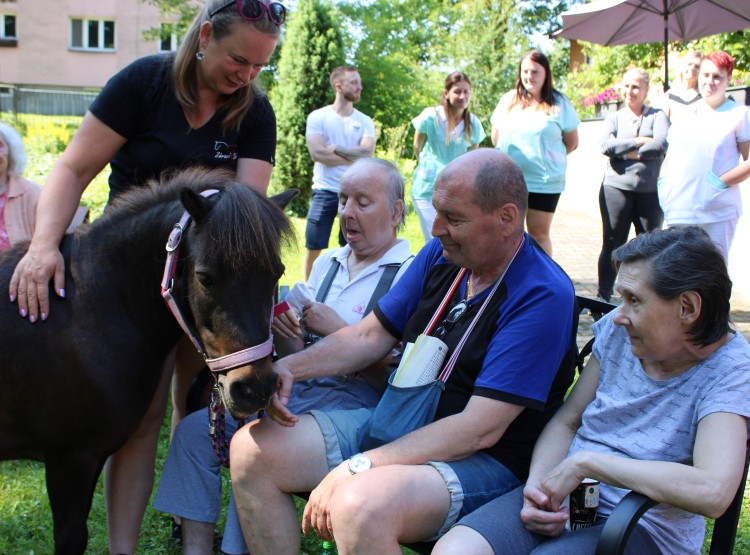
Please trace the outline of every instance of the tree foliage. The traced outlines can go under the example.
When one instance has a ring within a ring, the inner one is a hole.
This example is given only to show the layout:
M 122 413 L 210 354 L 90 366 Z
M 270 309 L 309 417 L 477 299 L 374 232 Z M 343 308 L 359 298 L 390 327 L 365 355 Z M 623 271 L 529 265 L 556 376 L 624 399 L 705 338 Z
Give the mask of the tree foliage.
M 345 60 L 341 30 L 328 5 L 318 0 L 300 0 L 288 19 L 285 42 L 282 46 L 278 66 L 277 86 L 270 97 L 276 112 L 278 135 L 276 163 L 272 179 L 271 190 L 276 192 L 289 188 L 298 188 L 301 194 L 292 202 L 291 209 L 296 215 L 305 215 L 311 192 L 313 163 L 307 150 L 305 138 L 306 120 L 309 113 L 332 102 L 333 93 L 329 80 L 330 73 Z

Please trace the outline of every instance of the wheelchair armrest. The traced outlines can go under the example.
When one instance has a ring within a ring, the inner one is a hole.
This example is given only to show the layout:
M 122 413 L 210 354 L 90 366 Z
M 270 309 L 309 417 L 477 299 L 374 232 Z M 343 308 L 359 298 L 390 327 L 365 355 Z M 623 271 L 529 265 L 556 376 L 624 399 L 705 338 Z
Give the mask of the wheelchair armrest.
M 620 502 L 613 510 L 606 522 L 597 545 L 595 555 L 622 555 L 628 538 L 637 522 L 644 513 L 657 504 L 657 502 L 641 494 L 631 491 Z

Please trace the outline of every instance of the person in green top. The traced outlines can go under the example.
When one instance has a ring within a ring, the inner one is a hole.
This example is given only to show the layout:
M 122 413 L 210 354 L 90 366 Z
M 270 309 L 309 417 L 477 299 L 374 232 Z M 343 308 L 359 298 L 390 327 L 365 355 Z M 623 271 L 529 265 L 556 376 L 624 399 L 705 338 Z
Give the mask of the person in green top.
M 449 162 L 467 151 L 477 148 L 485 137 L 485 132 L 479 120 L 468 108 L 471 94 L 471 83 L 469 77 L 461 72 L 454 72 L 446 77 L 442 100 L 439 105 L 427 108 L 418 116 L 412 120 L 415 131 L 413 148 L 418 164 L 413 176 L 413 182 L 411 191 L 413 204 L 419 219 L 425 242 L 432 238 L 431 230 L 435 215 L 432 199 L 436 177 Z

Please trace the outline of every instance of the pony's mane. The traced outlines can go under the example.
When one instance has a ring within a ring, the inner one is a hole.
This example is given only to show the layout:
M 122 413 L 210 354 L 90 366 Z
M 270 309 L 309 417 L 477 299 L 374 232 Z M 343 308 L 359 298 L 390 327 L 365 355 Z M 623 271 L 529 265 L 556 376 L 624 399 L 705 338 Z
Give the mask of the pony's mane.
M 187 187 L 199 193 L 207 189 L 217 189 L 221 192 L 208 218 L 204 224 L 207 235 L 222 245 L 222 254 L 231 264 L 232 269 L 246 268 L 251 264 L 265 271 L 277 271 L 281 248 L 293 242 L 294 232 L 292 224 L 282 211 L 265 197 L 247 185 L 236 181 L 234 173 L 226 170 L 219 169 L 191 168 L 165 176 L 159 181 L 151 181 L 148 186 L 135 188 L 120 196 L 97 222 L 103 224 L 109 220 L 132 220 L 133 215 L 143 213 L 156 206 L 172 203 L 184 210 L 179 201 L 181 191 Z

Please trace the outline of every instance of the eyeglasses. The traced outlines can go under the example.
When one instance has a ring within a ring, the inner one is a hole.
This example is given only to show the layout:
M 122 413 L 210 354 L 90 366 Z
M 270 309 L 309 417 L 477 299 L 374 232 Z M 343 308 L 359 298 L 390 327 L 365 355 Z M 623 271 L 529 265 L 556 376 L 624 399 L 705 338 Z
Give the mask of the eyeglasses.
M 287 13 L 285 8 L 280 2 L 275 2 L 265 3 L 259 0 L 230 0 L 229 2 L 208 14 L 210 19 L 218 13 L 236 4 L 239 14 L 245 19 L 251 21 L 256 21 L 261 19 L 266 11 L 272 22 L 280 26 L 285 22 Z
M 468 307 L 466 300 L 462 300 L 451 309 L 440 325 L 435 331 L 434 336 L 437 338 L 442 340 L 453 327 L 458 320 L 464 315 Z

